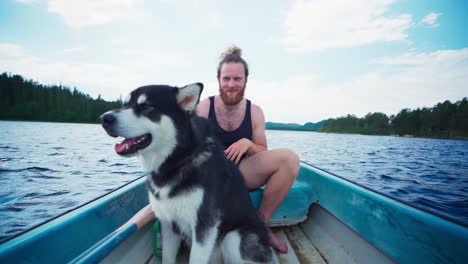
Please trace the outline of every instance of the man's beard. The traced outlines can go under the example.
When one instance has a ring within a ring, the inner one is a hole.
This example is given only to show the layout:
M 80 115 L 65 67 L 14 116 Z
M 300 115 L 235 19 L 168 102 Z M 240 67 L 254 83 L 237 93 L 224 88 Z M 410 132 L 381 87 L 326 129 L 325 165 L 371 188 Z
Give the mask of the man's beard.
M 244 97 L 245 87 L 247 86 L 243 85 L 245 86 L 237 92 L 233 97 L 229 95 L 221 88 L 219 88 L 220 97 L 224 104 L 227 105 L 231 106 L 232 105 L 236 105 L 240 103 Z

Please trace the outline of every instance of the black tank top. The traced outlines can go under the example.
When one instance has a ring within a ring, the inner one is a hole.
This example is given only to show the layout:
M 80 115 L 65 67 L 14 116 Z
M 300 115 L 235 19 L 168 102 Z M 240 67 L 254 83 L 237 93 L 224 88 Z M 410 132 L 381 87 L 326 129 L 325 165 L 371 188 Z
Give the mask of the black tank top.
M 242 138 L 246 138 L 252 141 L 252 131 L 251 110 L 251 104 L 250 100 L 247 100 L 246 111 L 245 116 L 241 124 L 238 128 L 234 130 L 229 132 L 220 127 L 217 121 L 216 116 L 214 104 L 214 96 L 209 97 L 210 101 L 210 107 L 208 119 L 212 122 L 215 132 L 222 143 L 225 150 L 231 145 L 237 141 Z

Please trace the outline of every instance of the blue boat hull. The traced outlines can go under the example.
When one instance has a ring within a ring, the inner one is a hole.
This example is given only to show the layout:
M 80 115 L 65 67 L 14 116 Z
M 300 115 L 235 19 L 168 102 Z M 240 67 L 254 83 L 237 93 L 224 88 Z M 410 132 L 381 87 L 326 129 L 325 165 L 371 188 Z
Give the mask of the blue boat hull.
M 467 228 L 381 195 L 302 162 L 300 171 L 292 191 L 273 216 L 273 223 L 277 225 L 287 225 L 296 224 L 311 216 L 310 212 L 317 212 L 311 215 L 331 215 L 324 218 L 322 231 L 325 235 L 335 231 L 326 229 L 331 220 L 352 230 L 349 236 L 340 238 L 336 251 L 349 251 L 349 258 L 364 259 L 371 253 L 357 249 L 353 241 L 346 241 L 352 235 L 369 244 L 378 254 L 398 263 L 464 263 L 468 258 L 468 232 Z M 77 209 L 54 219 L 34 229 L 0 245 L 0 263 L 65 263 L 69 262 L 92 263 L 101 261 L 136 231 L 136 226 L 130 225 L 122 226 L 125 222 L 147 204 L 148 200 L 144 178 L 141 178 L 115 191 Z M 327 249 L 331 244 L 325 240 L 315 242 L 329 263 L 339 262 L 332 250 Z M 254 204 L 258 205 L 261 199 L 262 189 L 251 194 Z M 309 222 L 305 229 L 320 225 L 320 217 Z

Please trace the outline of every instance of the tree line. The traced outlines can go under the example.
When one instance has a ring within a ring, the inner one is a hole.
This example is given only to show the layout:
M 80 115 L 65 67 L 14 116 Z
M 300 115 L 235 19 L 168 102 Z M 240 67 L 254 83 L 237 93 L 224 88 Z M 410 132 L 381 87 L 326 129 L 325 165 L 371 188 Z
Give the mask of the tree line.
M 329 119 L 324 122 L 320 131 L 325 132 L 352 133 L 382 135 L 395 135 L 404 136 L 408 135 L 418 137 L 447 138 L 468 138 L 468 103 L 467 96 L 461 100 L 454 103 L 447 101 L 438 104 L 431 108 L 404 109 L 397 114 L 389 117 L 382 113 L 368 113 L 364 118 L 359 118 L 354 115 L 349 115 L 342 117 Z
M 14 75 L 7 73 L 0 74 L 0 119 L 5 120 L 49 121 L 56 122 L 98 123 L 100 115 L 108 110 L 120 107 L 122 103 L 121 99 L 110 102 L 104 100 L 99 96 L 95 99 L 77 90 L 76 87 L 72 90 L 68 87 L 60 85 L 45 86 L 34 81 L 25 79 L 19 75 Z

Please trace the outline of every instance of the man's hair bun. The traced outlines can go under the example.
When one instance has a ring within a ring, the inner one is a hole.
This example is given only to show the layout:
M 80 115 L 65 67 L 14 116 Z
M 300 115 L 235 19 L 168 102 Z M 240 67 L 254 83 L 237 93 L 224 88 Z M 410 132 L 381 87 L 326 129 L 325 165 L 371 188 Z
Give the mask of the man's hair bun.
M 238 47 L 234 45 L 230 47 L 222 54 L 221 53 L 219 65 L 218 63 L 217 75 L 219 78 L 220 74 L 221 66 L 225 63 L 242 63 L 244 66 L 246 80 L 249 74 L 249 71 L 247 62 L 242 58 L 242 50 Z
M 236 56 L 242 57 L 242 51 L 239 47 L 235 46 L 233 46 L 229 48 L 222 54 L 221 59 L 223 59 L 227 57 L 235 55 Z

